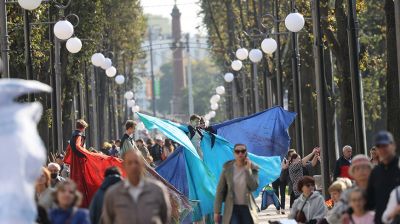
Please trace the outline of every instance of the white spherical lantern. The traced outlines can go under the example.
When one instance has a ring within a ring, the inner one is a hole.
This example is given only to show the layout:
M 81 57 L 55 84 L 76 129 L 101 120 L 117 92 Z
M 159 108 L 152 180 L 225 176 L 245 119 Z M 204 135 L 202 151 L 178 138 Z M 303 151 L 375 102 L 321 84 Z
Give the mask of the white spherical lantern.
M 258 49 L 252 49 L 249 53 L 249 57 L 250 61 L 254 62 L 252 63 L 257 63 L 261 61 L 263 56 L 262 51 Z
M 135 113 L 140 111 L 140 107 L 137 105 L 136 105 L 132 107 L 132 112 L 134 112 Z
M 263 52 L 269 54 L 271 54 L 276 51 L 277 47 L 277 43 L 274 39 L 270 38 L 267 38 L 262 41 L 261 46 Z
M 124 94 L 124 98 L 128 100 L 130 100 L 134 97 L 134 93 L 132 91 L 128 91 Z
M 43 0 L 18 0 L 19 5 L 23 8 L 27 10 L 33 10 L 39 7 L 42 1 Z
M 225 89 L 224 86 L 218 86 L 216 89 L 216 93 L 220 95 L 223 95 L 225 93 Z
M 117 72 L 116 68 L 113 66 L 112 66 L 106 70 L 106 75 L 111 78 L 115 76 Z
M 247 58 L 249 55 L 249 53 L 247 49 L 245 48 L 239 48 L 236 52 L 236 56 L 239 60 L 243 60 L 247 59 Z
M 211 104 L 218 103 L 220 99 L 220 96 L 216 94 L 214 95 L 210 98 L 210 102 Z
M 299 32 L 304 26 L 305 22 L 304 18 L 302 14 L 295 12 L 297 13 L 290 13 L 285 19 L 285 25 L 288 30 L 292 32 Z
M 232 60 L 231 67 L 234 71 L 238 71 L 242 68 L 243 64 L 242 61 L 238 60 L 234 60 L 233 62 Z
M 224 76 L 224 80 L 227 82 L 232 82 L 234 78 L 234 75 L 231 73 L 226 73 Z
M 117 75 L 115 78 L 116 83 L 120 85 L 124 83 L 125 81 L 125 77 L 122 75 Z
M 112 66 L 112 62 L 110 58 L 105 58 L 103 62 L 100 66 L 102 69 L 106 70 Z
M 54 26 L 54 33 L 57 38 L 63 40 L 65 40 L 70 39 L 74 32 L 74 28 L 72 24 L 69 21 L 65 20 L 59 20 Z
M 100 67 L 104 62 L 105 58 L 103 54 L 99 53 L 96 53 L 92 55 L 91 60 L 92 64 L 95 66 Z
M 217 103 L 213 103 L 212 105 L 211 103 L 211 109 L 213 110 L 217 110 L 219 106 L 218 105 Z
M 130 107 L 136 106 L 135 105 L 135 100 L 128 100 L 127 102 L 127 106 Z
M 214 111 L 210 111 L 209 114 L 211 118 L 214 118 L 216 116 L 216 112 Z
M 66 46 L 67 50 L 71 53 L 77 53 L 81 50 L 82 46 L 82 43 L 80 39 L 76 37 L 73 37 L 67 40 L 69 41 L 66 42 Z
M 210 114 L 206 114 L 204 117 L 205 122 L 206 121 L 209 121 L 211 118 Z

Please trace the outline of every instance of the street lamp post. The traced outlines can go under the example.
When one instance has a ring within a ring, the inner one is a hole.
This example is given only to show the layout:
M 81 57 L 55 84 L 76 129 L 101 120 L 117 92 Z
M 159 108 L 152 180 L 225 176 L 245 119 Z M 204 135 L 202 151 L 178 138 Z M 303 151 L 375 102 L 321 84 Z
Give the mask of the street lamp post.
M 188 84 L 188 91 L 189 113 L 190 115 L 194 114 L 194 107 L 193 96 L 193 92 L 192 67 L 191 60 L 190 47 L 189 38 L 190 38 L 189 34 L 190 33 L 186 34 L 186 43 L 187 61 L 187 66 Z
M 289 29 L 291 31 L 292 55 L 292 69 L 293 89 L 295 112 L 298 114 L 295 120 L 296 136 L 296 150 L 300 152 L 304 155 L 303 138 L 302 118 L 301 101 L 301 88 L 300 65 L 300 58 L 298 42 L 298 37 L 297 33 Z M 298 14 L 296 12 L 295 0 L 291 0 L 291 7 L 292 15 Z M 286 23 L 290 14 L 285 21 Z
M 275 32 L 279 34 L 276 37 L 277 48 L 276 53 L 276 72 L 277 92 L 277 104 L 282 107 L 283 107 L 283 99 L 282 80 L 282 69 L 281 62 L 280 43 L 279 26 L 279 22 L 275 22 L 274 21 L 275 28 Z M 275 0 L 275 11 L 274 9 L 275 17 L 276 21 L 280 21 L 279 12 L 279 0 Z
M 56 115 L 57 137 L 57 150 L 60 154 L 61 153 L 63 149 L 63 141 L 62 120 L 61 99 L 61 75 L 62 71 L 61 70 L 60 51 L 60 47 L 61 47 L 59 39 L 55 36 L 54 37 L 54 41 L 55 59 L 54 63 L 55 73 L 55 93 L 56 107 L 56 111 L 57 115 Z
M 10 78 L 9 69 L 9 54 L 8 56 L 9 49 L 8 40 L 7 21 L 7 17 L 6 4 L 5 0 L 0 0 L 0 41 L 2 64 L 3 78 Z
M 257 49 L 252 49 L 249 53 L 249 58 L 252 63 L 253 71 L 253 95 L 254 101 L 253 110 L 255 113 L 259 112 L 259 101 L 258 82 L 258 72 L 257 63 L 258 63 L 262 60 L 263 56 L 261 50 Z
M 150 62 L 151 70 L 152 94 L 152 108 L 153 116 L 156 116 L 156 107 L 155 90 L 155 78 L 154 74 L 153 59 L 152 39 L 152 30 L 150 27 L 149 32 L 149 37 L 150 53 Z
M 70 38 L 73 34 L 74 30 L 72 24 L 65 20 L 60 20 L 55 24 L 53 29 L 54 31 L 54 60 L 55 82 L 55 88 L 56 108 L 57 114 L 56 118 L 57 136 L 57 144 L 58 150 L 57 148 L 58 153 L 62 153 L 64 148 L 62 122 L 61 93 L 62 95 L 61 88 L 61 79 L 62 75 L 60 54 L 61 54 L 60 47 L 61 49 L 61 40 L 66 40 Z M 67 16 L 75 16 L 79 22 L 79 17 L 73 14 Z M 65 9 L 66 6 L 59 6 L 60 9 Z
M 26 72 L 26 76 L 27 80 L 33 80 L 33 76 L 32 61 L 31 54 L 30 35 L 30 29 L 29 12 L 28 10 L 24 10 L 24 32 L 25 52 L 25 60 Z M 30 93 L 28 96 L 28 101 L 31 102 L 32 102 L 34 98 Z
M 398 76 L 399 82 L 400 80 L 400 0 L 394 0 L 395 17 L 395 21 L 396 39 L 397 55 L 397 62 Z M 399 90 L 398 96 L 400 99 L 400 87 Z

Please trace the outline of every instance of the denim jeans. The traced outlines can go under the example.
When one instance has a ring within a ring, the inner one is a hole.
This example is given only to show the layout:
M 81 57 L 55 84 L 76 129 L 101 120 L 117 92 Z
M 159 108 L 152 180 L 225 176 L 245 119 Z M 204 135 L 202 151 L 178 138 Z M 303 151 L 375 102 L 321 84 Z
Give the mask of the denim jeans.
M 232 214 L 230 222 L 230 224 L 253 224 L 253 221 L 250 212 L 249 207 L 246 205 L 234 205 Z

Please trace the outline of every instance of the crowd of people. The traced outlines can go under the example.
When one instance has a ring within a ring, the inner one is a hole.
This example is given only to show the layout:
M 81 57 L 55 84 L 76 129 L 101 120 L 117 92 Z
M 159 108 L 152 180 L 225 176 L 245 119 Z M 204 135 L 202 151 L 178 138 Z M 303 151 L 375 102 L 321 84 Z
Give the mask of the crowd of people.
M 139 150 L 146 161 L 149 164 L 153 167 L 155 167 L 165 160 L 173 153 L 177 146 L 178 145 L 168 138 L 164 139 L 161 135 L 157 135 L 154 140 L 150 137 L 145 140 L 140 138 L 135 140 L 131 137 L 135 130 L 136 123 L 132 121 L 128 121 L 126 124 L 126 131 L 122 139 L 112 140 L 103 143 L 101 149 L 97 150 L 92 147 L 89 151 L 93 153 L 100 153 L 105 155 L 119 158 L 123 158 L 125 152 L 131 148 L 135 148 Z
M 273 183 L 276 194 L 281 197 L 281 210 L 277 212 L 281 214 L 285 207 L 285 187 L 289 186 L 290 204 L 290 211 L 289 218 L 294 219 L 299 223 L 330 223 L 361 224 L 400 223 L 400 164 L 398 156 L 396 156 L 396 146 L 392 134 L 383 130 L 376 135 L 374 147 L 370 151 L 370 157 L 363 155 L 352 156 L 352 147 L 347 145 L 343 147 L 342 156 L 337 160 L 333 175 L 333 182 L 328 189 L 330 196 L 330 200 L 325 200 L 321 193 L 323 189 L 316 189 L 316 182 L 313 177 L 309 176 L 310 171 L 320 160 L 320 152 L 319 148 L 315 148 L 312 153 L 301 159 L 299 155 L 293 150 L 289 150 L 287 156 L 282 163 L 282 170 L 281 177 Z
M 177 146 L 174 142 L 159 135 L 155 136 L 155 141 L 151 138 L 134 140 L 133 136 L 137 123 L 129 119 L 125 125 L 125 132 L 121 139 L 104 142 L 100 151 L 93 148 L 87 150 L 91 153 L 116 157 L 122 161 L 123 170 L 115 166 L 105 169 L 103 182 L 90 202 L 88 209 L 80 208 L 82 204 L 82 195 L 78 190 L 77 184 L 71 179 L 70 166 L 64 163 L 64 153 L 59 154 L 42 169 L 42 174 L 36 183 L 35 192 L 38 209 L 37 223 L 70 224 L 109 223 L 127 223 L 127 220 L 137 220 L 129 223 L 169 223 L 171 213 L 170 209 L 169 195 L 164 186 L 158 182 L 145 177 L 144 172 L 146 164 L 154 168 L 168 158 L 174 151 Z M 84 139 L 83 133 L 88 125 L 84 120 L 78 120 L 69 145 L 73 153 L 80 152 L 77 148 L 82 147 Z M 109 188 L 112 196 L 106 196 Z M 110 190 L 113 185 L 117 185 L 114 191 Z M 122 213 L 115 217 L 115 212 Z M 132 203 L 132 198 L 138 203 Z M 125 181 L 122 172 L 126 175 Z M 144 212 L 149 213 L 143 217 Z M 125 193 L 132 197 L 126 197 Z M 103 208 L 103 205 L 111 205 Z M 124 213 L 126 217 L 121 216 Z M 140 202 L 138 199 L 140 194 Z M 127 191 L 120 191 L 122 189 Z
M 125 132 L 120 140 L 105 142 L 101 150 L 90 149 L 91 153 L 102 154 L 118 158 L 122 165 L 121 167 L 113 166 L 107 168 L 103 174 L 104 180 L 86 208 L 81 208 L 83 196 L 79 191 L 79 180 L 75 183 L 71 178 L 71 167 L 64 163 L 64 154 L 59 154 L 42 169 L 42 174 L 38 180 L 35 189 L 35 197 L 38 207 L 37 223 L 70 224 L 107 223 L 169 223 L 171 219 L 171 204 L 169 194 L 164 184 L 144 175 L 147 166 L 156 167 L 170 156 L 178 146 L 174 142 L 159 135 L 145 140 L 132 138 L 136 127 L 135 121 L 128 120 L 125 125 Z M 303 158 L 293 149 L 289 150 L 281 165 L 282 170 L 281 175 L 272 185 L 277 194 L 282 199 L 278 213 L 285 213 L 285 193 L 290 195 L 290 210 L 288 217 L 300 223 L 350 223 L 354 224 L 387 223 L 400 223 L 400 163 L 396 153 L 396 146 L 392 135 L 387 132 L 379 132 L 375 139 L 375 145 L 370 152 L 370 158 L 365 155 L 357 155 L 353 157 L 351 146 L 344 146 L 342 156 L 337 160 L 332 183 L 328 190 L 330 197 L 328 201 L 322 195 L 323 189 L 316 187 L 316 179 L 310 175 L 320 161 L 321 151 L 319 147 L 314 148 L 312 152 Z M 258 223 L 258 214 L 259 210 L 252 193 L 258 188 L 258 166 L 249 159 L 246 144 L 235 144 L 234 149 L 234 160 L 225 163 L 218 183 L 214 205 L 214 223 Z M 79 120 L 69 146 L 73 153 L 80 150 L 84 140 L 82 133 L 88 125 L 83 120 Z M 191 116 L 191 125 L 195 126 L 200 123 L 200 117 Z M 188 137 L 192 140 L 199 131 L 189 128 Z M 286 193 L 286 186 L 290 188 Z

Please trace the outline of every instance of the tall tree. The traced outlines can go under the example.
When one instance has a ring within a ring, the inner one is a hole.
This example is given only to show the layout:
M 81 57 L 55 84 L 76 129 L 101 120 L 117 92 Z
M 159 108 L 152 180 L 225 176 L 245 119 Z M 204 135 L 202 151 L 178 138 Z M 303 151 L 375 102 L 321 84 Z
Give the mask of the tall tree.
M 387 66 L 387 125 L 387 129 L 394 134 L 397 145 L 400 145 L 400 115 L 399 117 L 400 109 L 399 84 L 397 64 L 397 57 L 396 44 L 395 16 L 394 7 L 394 1 L 386 0 L 385 3 L 386 26 L 386 30 Z

